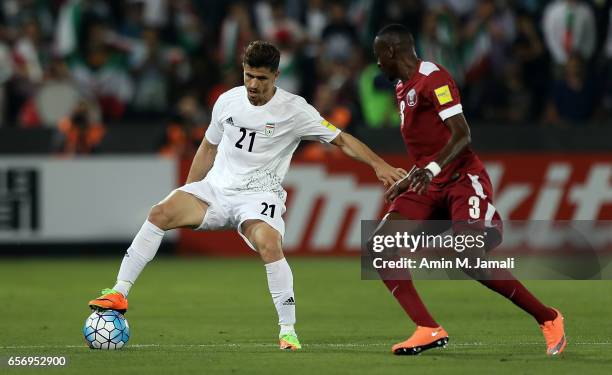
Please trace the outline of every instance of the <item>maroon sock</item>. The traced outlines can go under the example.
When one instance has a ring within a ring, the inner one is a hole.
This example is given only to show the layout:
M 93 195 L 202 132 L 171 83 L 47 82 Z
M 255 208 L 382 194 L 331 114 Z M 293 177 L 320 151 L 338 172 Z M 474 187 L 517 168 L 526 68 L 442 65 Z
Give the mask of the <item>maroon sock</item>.
M 414 286 L 410 270 L 402 269 L 378 269 L 379 275 L 388 289 L 414 323 L 419 326 L 435 328 L 440 325 L 435 321 L 426 308 Z M 393 260 L 399 259 L 397 256 L 391 259 Z
M 439 325 L 428 312 L 413 284 L 413 280 L 383 280 L 386 286 L 415 324 L 421 326 L 434 328 L 439 326 Z
M 556 316 L 556 312 L 552 309 L 544 305 L 533 295 L 526 289 L 520 281 L 516 280 L 512 274 L 508 270 L 502 269 L 498 269 L 493 277 L 496 279 L 484 280 L 477 280 L 482 284 L 510 300 L 516 305 L 534 317 L 539 324 L 542 324 L 546 321 L 553 320 Z

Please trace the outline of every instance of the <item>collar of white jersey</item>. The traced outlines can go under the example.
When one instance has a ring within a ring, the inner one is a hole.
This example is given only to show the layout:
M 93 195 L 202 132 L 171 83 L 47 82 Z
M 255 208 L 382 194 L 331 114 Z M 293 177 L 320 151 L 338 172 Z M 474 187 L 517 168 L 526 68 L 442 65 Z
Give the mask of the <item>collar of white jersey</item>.
M 268 108 L 272 103 L 277 101 L 281 94 L 280 93 L 281 89 L 277 86 L 275 86 L 275 92 L 273 96 L 269 101 L 262 105 L 258 106 L 252 104 L 248 99 L 248 94 L 247 90 L 245 86 L 242 86 L 244 91 L 243 99 L 247 106 L 251 109 L 258 110 L 262 110 Z

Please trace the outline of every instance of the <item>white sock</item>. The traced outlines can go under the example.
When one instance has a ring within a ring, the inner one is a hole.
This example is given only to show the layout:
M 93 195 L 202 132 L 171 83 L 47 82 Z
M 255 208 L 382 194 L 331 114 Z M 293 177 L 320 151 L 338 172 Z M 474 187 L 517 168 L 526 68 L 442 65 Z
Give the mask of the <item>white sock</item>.
M 113 288 L 113 289 L 121 293 L 125 296 L 128 294 L 130 289 L 133 284 L 131 282 L 122 280 L 118 280 Z
M 113 289 L 119 291 L 126 297 L 131 287 L 149 261 L 153 259 L 160 245 L 165 232 L 147 220 L 136 235 L 131 245 L 128 249 L 121 264 L 117 278 L 117 282 Z
M 282 324 L 280 324 L 280 331 L 279 336 L 281 336 L 288 333 L 295 333 L 295 329 L 293 324 L 288 325 Z
M 265 265 L 266 269 L 269 289 L 279 317 L 279 324 L 281 328 L 281 335 L 287 333 L 294 332 L 294 325 L 296 321 L 295 308 L 295 299 L 293 289 L 293 279 L 292 272 L 285 258 Z

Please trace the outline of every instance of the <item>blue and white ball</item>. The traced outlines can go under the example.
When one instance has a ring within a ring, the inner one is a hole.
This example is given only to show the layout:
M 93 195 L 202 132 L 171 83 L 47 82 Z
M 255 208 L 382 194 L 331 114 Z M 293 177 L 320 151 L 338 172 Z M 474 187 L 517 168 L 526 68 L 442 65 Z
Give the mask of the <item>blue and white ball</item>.
M 90 348 L 95 349 L 113 350 L 121 348 L 127 344 L 130 334 L 128 322 L 122 314 L 114 310 L 106 310 L 102 311 L 94 311 L 86 320 L 83 329 L 84 338 Z

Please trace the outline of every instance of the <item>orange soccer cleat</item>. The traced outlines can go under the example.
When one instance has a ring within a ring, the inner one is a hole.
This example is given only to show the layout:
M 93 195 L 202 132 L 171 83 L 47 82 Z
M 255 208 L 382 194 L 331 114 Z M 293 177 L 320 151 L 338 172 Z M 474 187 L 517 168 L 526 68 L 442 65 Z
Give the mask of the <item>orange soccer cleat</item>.
M 101 296 L 93 300 L 89 301 L 89 307 L 96 310 L 115 310 L 123 314 L 127 311 L 128 307 L 128 300 L 119 292 L 113 289 L 104 289 Z
M 565 336 L 564 327 L 564 318 L 562 314 L 558 310 L 553 308 L 556 312 L 557 316 L 552 320 L 544 322 L 540 327 L 546 341 L 547 349 L 547 355 L 551 356 L 555 356 L 562 353 L 567 343 Z
M 411 337 L 405 341 L 394 345 L 392 348 L 392 352 L 397 355 L 417 355 L 425 350 L 438 347 L 445 347 L 449 340 L 448 333 L 441 327 L 434 328 L 428 327 L 417 326 L 417 328 Z

